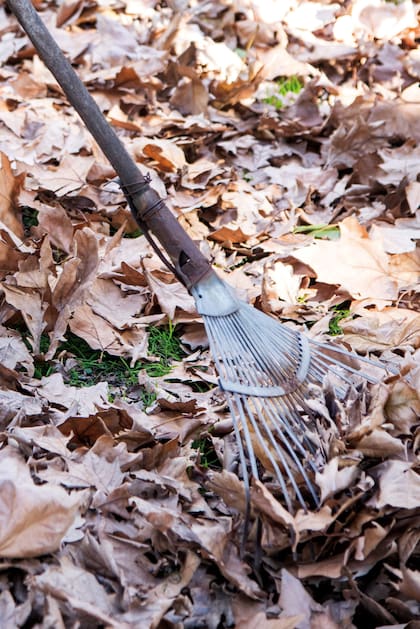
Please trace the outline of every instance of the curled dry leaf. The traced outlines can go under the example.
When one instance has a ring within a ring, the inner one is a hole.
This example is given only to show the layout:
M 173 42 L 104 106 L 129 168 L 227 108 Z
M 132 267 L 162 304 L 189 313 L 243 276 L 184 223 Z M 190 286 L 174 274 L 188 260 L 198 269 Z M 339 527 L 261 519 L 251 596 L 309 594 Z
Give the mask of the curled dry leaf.
M 286 569 L 282 569 L 281 574 L 281 581 L 280 604 L 282 608 L 282 615 L 286 617 L 294 615 L 300 617 L 295 626 L 298 629 L 311 629 L 318 626 L 326 627 L 329 629 L 335 629 L 337 626 L 323 606 L 315 602 L 305 589 L 299 579 L 294 576 Z
M 16 198 L 17 198 L 19 191 L 23 184 L 24 179 L 24 175 L 15 176 L 11 168 L 9 160 L 5 154 L 0 151 L 0 221 L 6 228 L 11 230 L 20 240 L 24 234 L 22 220 L 20 214 L 17 210 Z
M 420 476 L 409 462 L 398 460 L 389 460 L 380 465 L 375 468 L 375 473 L 378 477 L 379 489 L 373 498 L 369 500 L 368 505 L 377 509 L 381 509 L 388 506 L 406 509 L 418 509 L 420 506 Z
M 144 260 L 145 274 L 149 285 L 152 292 L 156 297 L 163 312 L 166 313 L 170 320 L 174 320 L 176 311 L 192 314 L 196 312 L 195 304 L 193 298 L 188 293 L 187 289 L 174 278 L 173 274 L 168 271 L 156 269 L 146 260 Z
M 335 457 L 327 463 L 322 471 L 316 474 L 316 482 L 321 491 L 321 502 L 324 502 L 328 497 L 332 496 L 353 484 L 360 474 L 357 466 L 345 466 L 339 469 L 340 457 Z
M 32 385 L 27 386 L 34 387 L 37 397 L 46 400 L 51 404 L 59 408 L 71 409 L 73 415 L 88 416 L 96 412 L 109 406 L 108 397 L 108 385 L 105 381 L 92 386 L 81 388 L 64 384 L 63 376 L 59 373 L 55 373 L 51 375 L 44 377 L 38 382 L 33 381 Z
M 100 350 L 108 353 L 112 355 L 130 357 L 133 363 L 147 354 L 147 333 L 143 326 L 133 326 L 126 330 L 119 330 L 107 321 L 101 316 L 96 314 L 86 302 L 85 304 L 77 308 L 69 322 L 69 326 L 72 332 L 86 341 L 92 349 Z
M 157 167 L 164 172 L 172 172 L 183 168 L 186 164 L 185 156 L 183 150 L 178 147 L 174 142 L 167 140 L 159 140 L 137 139 L 135 145 L 135 150 L 142 153 L 157 163 Z
M 35 589 L 50 595 L 57 599 L 66 601 L 73 609 L 83 613 L 90 617 L 109 625 L 113 626 L 114 624 L 110 615 L 114 610 L 113 600 L 92 573 L 73 564 L 69 558 L 63 556 L 59 566 L 51 566 L 40 575 L 33 578 L 32 585 Z
M 0 363 L 4 366 L 10 369 L 14 369 L 18 366 L 24 366 L 30 376 L 33 374 L 33 359 L 27 347 L 22 340 L 20 335 L 16 332 L 7 329 L 0 326 Z
M 7 447 L 0 452 L 0 557 L 33 557 L 56 551 L 60 546 L 61 541 L 72 524 L 85 498 L 85 494 L 75 493 L 70 495 L 61 487 L 53 485 L 36 485 L 31 476 L 29 467 L 15 449 L 11 447 Z

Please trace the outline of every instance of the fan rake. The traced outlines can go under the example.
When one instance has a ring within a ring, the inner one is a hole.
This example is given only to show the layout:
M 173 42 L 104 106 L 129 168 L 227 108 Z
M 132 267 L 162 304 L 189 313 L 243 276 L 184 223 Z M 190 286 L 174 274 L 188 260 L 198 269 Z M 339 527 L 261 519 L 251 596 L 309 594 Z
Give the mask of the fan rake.
M 238 299 L 227 284 L 213 274 L 191 288 L 198 310 L 203 318 L 212 354 L 219 376 L 219 384 L 226 396 L 233 422 L 248 504 L 250 499 L 250 477 L 259 478 L 259 461 L 263 460 L 277 482 L 289 512 L 293 512 L 292 492 L 305 511 L 307 503 L 297 480 L 301 478 L 314 504 L 319 507 L 319 499 L 312 477 L 322 466 L 325 460 L 324 446 L 311 421 L 303 418 L 312 415 L 307 400 L 311 393 L 311 385 L 322 385 L 327 373 L 333 374 L 338 382 L 334 392 L 338 395 L 344 394 L 346 385 L 353 384 L 353 373 L 371 382 L 377 382 L 376 378 L 359 371 L 359 360 L 384 368 L 368 359 L 358 357 L 339 347 L 310 340 L 304 335 Z
M 312 341 L 300 333 L 262 313 L 237 298 L 230 287 L 221 280 L 170 211 L 149 184 L 149 179 L 143 176 L 48 31 L 29 0 L 8 0 L 8 4 L 32 41 L 39 55 L 56 79 L 119 176 L 121 186 L 135 218 L 159 256 L 194 296 L 198 311 L 203 317 L 213 355 L 220 377 L 220 386 L 225 392 L 232 416 L 238 447 L 249 512 L 250 498 L 250 477 L 258 478 L 262 462 L 277 482 L 289 510 L 294 511 L 294 495 L 302 508 L 306 509 L 306 489 L 316 506 L 320 503 L 312 475 L 322 466 L 325 455 L 321 437 L 312 429 L 307 401 L 312 385 L 322 383 L 327 372 L 333 372 L 344 385 L 358 369 L 346 350 Z M 159 248 L 153 237 L 158 239 L 167 256 Z M 372 379 L 366 374 L 361 374 L 367 381 Z

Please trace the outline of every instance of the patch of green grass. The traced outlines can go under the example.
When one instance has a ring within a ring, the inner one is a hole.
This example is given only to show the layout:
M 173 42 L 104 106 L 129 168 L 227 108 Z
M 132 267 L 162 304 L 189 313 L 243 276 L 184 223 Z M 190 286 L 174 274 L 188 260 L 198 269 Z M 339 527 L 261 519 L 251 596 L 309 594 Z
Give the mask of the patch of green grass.
M 172 322 L 169 322 L 168 326 L 160 327 L 151 327 L 149 330 L 149 339 L 148 350 L 150 355 L 159 357 L 164 364 L 168 364 L 172 360 L 178 361 L 182 359 L 183 353 L 179 339 L 175 334 L 175 326 L 173 326 Z
M 333 225 L 321 224 L 319 225 L 311 225 L 297 226 L 293 229 L 293 233 L 301 233 L 312 234 L 315 238 L 322 239 L 337 240 L 340 236 L 340 231 L 338 225 L 332 224 Z
M 290 77 L 284 77 L 278 80 L 277 81 L 277 89 L 276 93 L 267 97 L 263 99 L 263 102 L 273 106 L 278 110 L 284 108 L 284 99 L 286 95 L 290 93 L 299 94 L 303 87 L 303 83 L 300 78 L 295 75 Z
M 348 302 L 344 302 L 343 304 L 338 305 L 333 308 L 333 310 L 336 314 L 330 319 L 329 324 L 329 334 L 332 336 L 342 335 L 343 331 L 340 325 L 341 321 L 351 316 L 351 312 L 348 306 Z
M 34 377 L 40 379 L 44 376 L 48 376 L 55 372 L 62 353 L 66 352 L 75 362 L 74 366 L 68 371 L 67 380 L 70 385 L 78 387 L 90 386 L 106 380 L 113 387 L 124 394 L 125 391 L 139 387 L 138 380 L 139 372 L 143 370 L 151 377 L 159 377 L 170 373 L 173 361 L 181 361 L 184 354 L 173 324 L 160 327 L 152 327 L 148 330 L 149 336 L 148 353 L 154 360 L 137 361 L 133 366 L 123 357 L 111 355 L 105 351 L 92 349 L 86 341 L 71 332 L 67 332 L 67 340 L 59 345 L 54 361 L 45 361 L 41 356 L 49 350 L 50 340 L 47 334 L 42 335 L 40 341 L 40 356 L 34 359 Z M 24 324 L 18 324 L 12 327 L 21 333 L 22 339 L 30 351 L 32 351 L 28 330 Z M 145 406 L 151 405 L 156 399 L 155 393 L 144 390 L 138 393 Z M 112 391 L 110 397 L 115 397 Z
M 148 408 L 150 406 L 156 401 L 157 397 L 155 392 L 150 392 L 144 389 L 140 394 L 140 398 L 143 404 L 144 408 Z
M 199 451 L 199 462 L 201 466 L 206 469 L 221 469 L 221 465 L 212 443 L 210 438 L 200 438 L 193 441 L 191 445 L 195 449 Z
M 152 327 L 149 331 L 149 343 L 148 350 L 150 355 L 159 358 L 159 362 L 137 361 L 133 367 L 124 357 L 110 355 L 106 351 L 94 350 L 81 338 L 71 333 L 67 334 L 67 341 L 60 345 L 59 351 L 65 350 L 75 358 L 77 364 L 69 370 L 68 376 L 70 385 L 79 387 L 92 385 L 105 380 L 111 385 L 129 389 L 138 386 L 138 376 L 140 371 L 145 370 L 150 377 L 158 377 L 170 373 L 172 360 L 178 361 L 182 359 L 183 353 L 179 340 L 175 333 L 175 327 L 171 324 L 162 328 Z M 155 393 L 143 392 L 141 397 L 146 407 L 156 400 Z
M 123 238 L 134 239 L 142 235 L 143 233 L 141 229 L 139 228 L 131 232 L 125 232 L 124 231 Z
M 22 206 L 21 211 L 22 221 L 24 228 L 25 235 L 29 237 L 31 227 L 38 225 L 38 211 L 28 206 Z

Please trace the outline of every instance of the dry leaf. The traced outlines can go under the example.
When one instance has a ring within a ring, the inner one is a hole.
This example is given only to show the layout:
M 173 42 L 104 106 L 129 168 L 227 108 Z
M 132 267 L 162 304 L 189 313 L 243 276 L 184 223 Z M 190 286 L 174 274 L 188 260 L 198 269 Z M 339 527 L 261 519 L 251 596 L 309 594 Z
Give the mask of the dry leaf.
M 316 273 L 319 281 L 331 284 L 337 284 L 347 291 L 356 299 L 372 299 L 394 300 L 398 295 L 398 281 L 390 276 L 389 267 L 389 259 L 381 244 L 370 239 L 367 233 L 357 222 L 355 218 L 348 218 L 341 222 L 340 226 L 341 238 L 336 241 L 318 241 L 309 246 L 294 252 L 295 257 L 312 267 Z
M 76 493 L 69 495 L 63 488 L 53 485 L 35 485 L 30 473 L 29 468 L 13 447 L 9 447 L 2 450 L 0 454 L 0 557 L 33 557 L 56 551 L 60 546 L 61 541 L 74 520 L 85 497 L 82 493 Z
M 378 509 L 388 506 L 396 507 L 406 509 L 418 509 L 420 505 L 420 482 L 419 474 L 412 468 L 412 464 L 408 462 L 395 460 L 390 460 L 378 466 L 375 470 L 377 472 L 379 481 L 379 490 L 375 496 L 369 500 L 368 505 Z
M 322 471 L 316 474 L 316 482 L 321 491 L 321 502 L 324 502 L 326 498 L 330 497 L 355 483 L 355 482 L 359 475 L 359 469 L 355 466 L 344 466 L 339 471 L 338 467 L 340 461 L 339 457 L 335 457 L 328 462 L 324 467 Z

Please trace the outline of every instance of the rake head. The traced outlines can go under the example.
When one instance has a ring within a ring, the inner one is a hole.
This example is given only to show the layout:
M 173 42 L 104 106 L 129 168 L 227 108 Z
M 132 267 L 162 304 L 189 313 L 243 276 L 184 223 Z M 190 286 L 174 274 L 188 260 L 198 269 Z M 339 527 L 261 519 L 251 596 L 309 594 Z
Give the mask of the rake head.
M 300 487 L 305 485 L 311 501 L 318 507 L 319 500 L 312 476 L 325 463 L 325 453 L 321 439 L 314 427 L 306 401 L 311 394 L 311 385 L 322 383 L 328 372 L 337 376 L 337 396 L 343 393 L 353 374 L 357 374 L 370 381 L 377 381 L 355 368 L 355 358 L 344 349 L 308 340 L 305 336 L 259 311 L 235 297 L 231 288 L 213 273 L 195 286 L 192 291 L 199 311 L 203 318 L 209 340 L 210 348 L 218 370 L 220 387 L 225 392 L 231 413 L 239 452 L 246 495 L 249 502 L 249 476 L 259 478 L 261 465 L 271 473 L 283 496 L 288 510 L 293 511 L 293 495 L 305 511 L 307 502 Z

